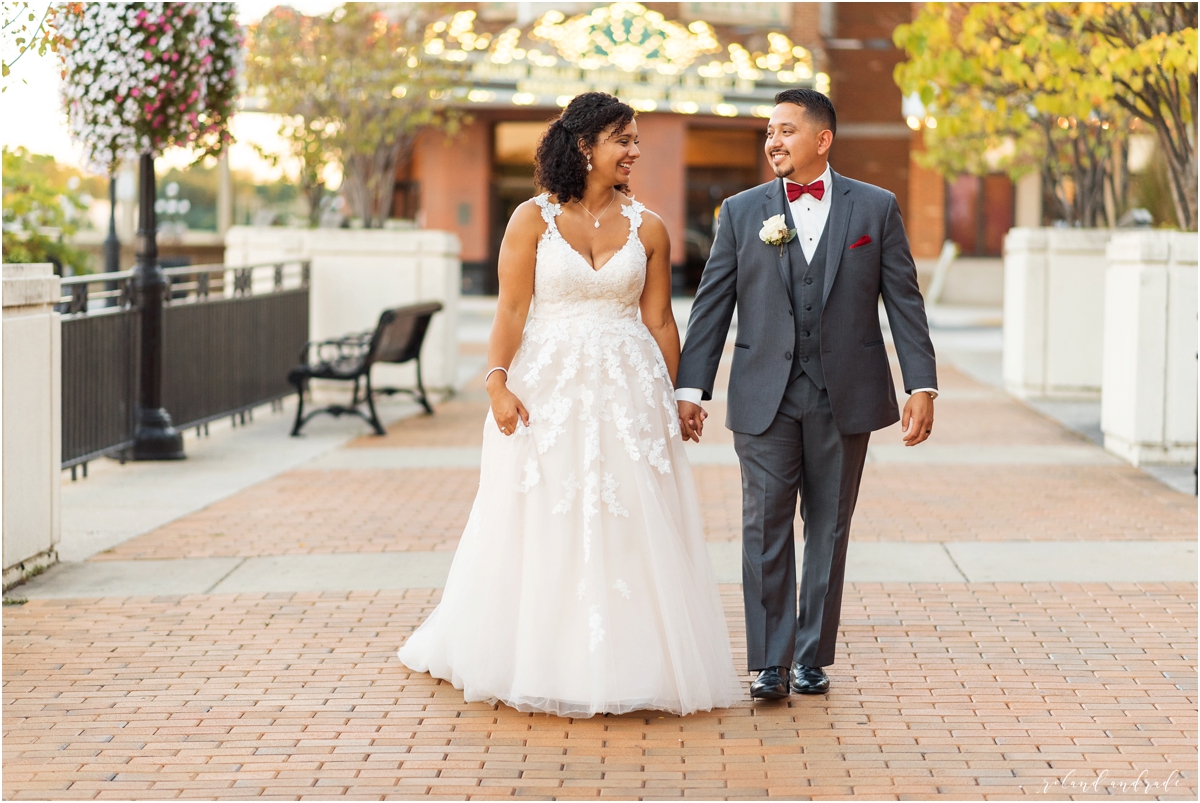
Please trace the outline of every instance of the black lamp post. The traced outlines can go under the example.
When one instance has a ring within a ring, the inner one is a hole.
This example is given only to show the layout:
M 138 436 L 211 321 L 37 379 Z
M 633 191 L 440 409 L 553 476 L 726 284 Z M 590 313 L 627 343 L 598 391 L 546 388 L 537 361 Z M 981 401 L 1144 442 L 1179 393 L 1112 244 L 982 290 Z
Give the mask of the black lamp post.
M 115 217 L 116 193 L 117 179 L 115 175 L 110 177 L 109 193 L 110 197 L 110 217 L 108 233 L 104 243 L 105 272 L 119 272 L 120 250 L 120 242 L 116 232 Z
M 139 227 L 137 239 L 137 262 L 134 272 L 134 287 L 140 309 L 141 326 L 140 385 L 133 455 L 134 460 L 163 460 L 184 458 L 182 434 L 173 427 L 170 415 L 162 406 L 162 331 L 163 301 L 166 289 L 166 278 L 158 261 L 156 230 L 154 157 L 149 153 L 142 153 L 139 163 Z
M 120 255 L 120 242 L 116 232 L 115 217 L 116 193 L 117 178 L 114 174 L 110 179 L 109 193 L 110 197 L 110 217 L 108 234 L 104 242 L 104 248 L 105 272 L 110 273 L 119 271 Z M 116 282 L 106 282 L 106 290 L 113 291 L 119 287 Z M 114 306 L 119 302 L 115 296 L 108 299 L 107 306 Z

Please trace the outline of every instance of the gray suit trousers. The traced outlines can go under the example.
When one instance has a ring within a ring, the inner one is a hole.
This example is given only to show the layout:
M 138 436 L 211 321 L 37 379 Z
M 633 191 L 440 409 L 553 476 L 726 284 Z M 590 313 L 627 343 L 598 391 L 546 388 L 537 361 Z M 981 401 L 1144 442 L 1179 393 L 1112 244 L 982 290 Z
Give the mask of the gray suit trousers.
M 749 670 L 755 671 L 772 666 L 788 666 L 794 661 L 819 668 L 834 663 L 850 523 L 857 499 L 870 433 L 842 434 L 835 425 L 827 392 L 817 388 L 805 373 L 788 385 L 780 408 L 768 430 L 756 436 L 734 431 L 735 448 L 740 461 L 743 484 L 743 581 Z M 797 496 L 804 525 L 804 557 L 798 609 L 794 531 Z

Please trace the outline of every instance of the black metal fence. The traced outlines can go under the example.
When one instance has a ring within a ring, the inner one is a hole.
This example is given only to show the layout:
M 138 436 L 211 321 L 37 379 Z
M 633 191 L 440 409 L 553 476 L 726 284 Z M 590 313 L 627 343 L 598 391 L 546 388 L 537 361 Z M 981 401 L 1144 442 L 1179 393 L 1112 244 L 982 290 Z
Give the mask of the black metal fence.
M 285 380 L 309 334 L 309 263 L 296 261 L 236 267 L 209 265 L 165 269 L 168 281 L 163 312 L 163 403 L 177 428 L 182 429 L 243 412 L 286 396 L 292 390 Z M 122 453 L 132 445 L 138 396 L 139 312 L 132 304 L 132 272 L 66 278 L 63 282 L 62 369 L 62 464 L 65 469 L 107 454 Z
M 61 327 L 62 413 L 62 464 L 65 469 L 105 454 L 129 448 L 133 442 L 138 380 L 138 357 L 140 345 L 139 313 L 131 305 L 132 294 L 128 290 L 133 273 L 123 272 L 118 274 L 105 274 L 105 284 L 89 299 L 89 284 L 84 277 L 63 279 L 65 297 L 59 309 L 64 313 Z

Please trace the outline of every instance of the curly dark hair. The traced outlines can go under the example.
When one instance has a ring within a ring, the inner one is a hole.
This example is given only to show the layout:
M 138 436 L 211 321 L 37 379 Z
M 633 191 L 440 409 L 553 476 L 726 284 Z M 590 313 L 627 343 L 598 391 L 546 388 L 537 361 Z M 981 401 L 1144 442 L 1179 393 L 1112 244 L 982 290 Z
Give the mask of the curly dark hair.
M 573 98 L 558 118 L 552 122 L 538 143 L 535 159 L 535 181 L 545 191 L 555 195 L 560 204 L 583 198 L 587 174 L 587 160 L 579 144 L 580 139 L 590 147 L 595 145 L 603 132 L 612 128 L 620 131 L 635 117 L 634 109 L 613 96 L 602 92 L 585 92 Z

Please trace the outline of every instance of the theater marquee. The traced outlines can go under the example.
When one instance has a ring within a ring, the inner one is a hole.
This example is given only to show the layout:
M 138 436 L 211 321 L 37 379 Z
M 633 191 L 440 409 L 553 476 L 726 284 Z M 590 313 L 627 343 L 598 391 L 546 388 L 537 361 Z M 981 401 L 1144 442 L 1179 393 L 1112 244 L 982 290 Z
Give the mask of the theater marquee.
M 686 114 L 769 117 L 774 94 L 786 87 L 811 87 L 827 93 L 830 79 L 825 73 L 814 73 L 811 53 L 776 30 L 765 34 L 764 48 L 751 50 L 739 41 L 722 41 L 709 23 L 699 19 L 684 25 L 637 3 L 621 2 L 568 18 L 561 12 L 551 10 L 526 27 L 497 27 L 492 31 L 470 10 L 459 12 L 449 20 L 436 23 L 427 30 L 424 46 L 426 54 L 469 64 L 471 84 L 456 91 L 453 99 L 465 105 L 488 108 L 517 107 L 561 107 L 580 92 L 599 90 L 617 95 L 640 111 L 667 111 Z

